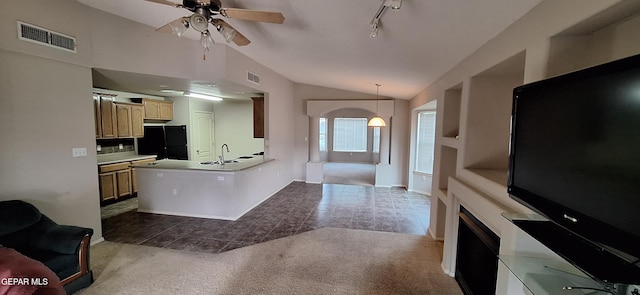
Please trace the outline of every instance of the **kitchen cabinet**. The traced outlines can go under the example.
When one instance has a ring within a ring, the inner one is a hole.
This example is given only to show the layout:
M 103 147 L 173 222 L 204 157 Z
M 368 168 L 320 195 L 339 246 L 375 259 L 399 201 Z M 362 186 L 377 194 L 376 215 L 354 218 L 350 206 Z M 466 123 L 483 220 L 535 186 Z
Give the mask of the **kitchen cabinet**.
M 101 203 L 105 201 L 117 199 L 121 197 L 127 196 L 132 194 L 130 162 L 129 161 L 120 163 L 101 165 L 99 167 L 99 179 Z
M 254 138 L 264 138 L 264 97 L 252 97 L 253 103 L 253 122 Z
M 116 107 L 113 97 L 98 96 L 98 97 L 94 99 L 95 114 L 96 120 L 96 134 L 97 138 L 115 138 L 118 136 Z
M 99 173 L 99 181 L 100 193 L 101 203 L 105 201 L 117 199 L 117 181 L 115 172 L 111 172 L 107 173 Z
M 153 120 L 168 121 L 173 120 L 173 101 L 169 101 L 150 99 L 144 98 L 141 100 L 144 107 L 144 119 L 149 120 Z
M 143 118 L 144 114 L 144 108 L 141 104 L 116 103 L 117 125 L 119 138 L 132 137 L 143 137 L 144 135 Z
M 137 175 L 136 168 L 132 167 L 131 170 L 131 175 L 132 191 L 133 193 L 137 193 L 138 189 L 137 180 Z M 157 160 L 154 158 L 150 158 L 152 159 L 148 159 L 133 161 L 131 161 L 131 165 L 137 165 L 155 162 Z
M 123 161 L 117 163 L 98 165 L 99 173 L 100 197 L 101 204 L 105 205 L 105 201 L 115 201 L 118 199 L 134 195 L 138 190 L 136 169 L 130 166 L 134 165 L 155 162 L 156 157 L 130 161 Z

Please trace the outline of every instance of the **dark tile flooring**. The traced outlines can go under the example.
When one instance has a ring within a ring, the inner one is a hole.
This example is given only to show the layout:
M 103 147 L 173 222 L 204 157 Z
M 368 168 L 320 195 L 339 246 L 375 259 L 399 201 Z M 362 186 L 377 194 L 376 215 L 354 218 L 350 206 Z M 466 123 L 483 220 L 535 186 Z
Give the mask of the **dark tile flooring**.
M 106 240 L 119 242 L 193 251 L 216 253 L 271 240 L 324 227 L 332 227 L 381 231 L 425 235 L 429 224 L 430 200 L 426 195 L 409 192 L 401 188 L 380 188 L 365 186 L 330 184 L 308 184 L 301 182 L 293 182 L 264 202 L 237 220 L 233 221 L 141 213 L 130 211 L 103 220 L 103 235 Z

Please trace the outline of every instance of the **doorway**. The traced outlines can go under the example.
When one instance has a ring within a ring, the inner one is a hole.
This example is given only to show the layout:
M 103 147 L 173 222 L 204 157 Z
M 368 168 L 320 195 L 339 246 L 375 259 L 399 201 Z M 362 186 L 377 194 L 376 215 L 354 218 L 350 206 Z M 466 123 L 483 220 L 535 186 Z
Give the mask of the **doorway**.
M 193 131 L 194 136 L 191 136 L 193 144 L 192 151 L 192 160 L 199 161 L 199 162 L 212 161 L 216 155 L 213 148 L 214 144 L 214 127 L 213 129 L 214 116 L 212 112 L 199 111 L 195 111 L 192 113 Z

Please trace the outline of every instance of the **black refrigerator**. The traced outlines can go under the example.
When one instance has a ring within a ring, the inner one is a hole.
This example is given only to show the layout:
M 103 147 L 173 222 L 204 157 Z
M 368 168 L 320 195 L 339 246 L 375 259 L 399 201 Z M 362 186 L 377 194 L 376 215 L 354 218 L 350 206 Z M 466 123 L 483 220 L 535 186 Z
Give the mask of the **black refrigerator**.
M 144 126 L 144 137 L 138 139 L 138 154 L 149 155 L 157 155 L 157 159 L 169 159 L 188 160 L 187 143 L 187 136 L 186 125 L 180 125 L 176 126 Z

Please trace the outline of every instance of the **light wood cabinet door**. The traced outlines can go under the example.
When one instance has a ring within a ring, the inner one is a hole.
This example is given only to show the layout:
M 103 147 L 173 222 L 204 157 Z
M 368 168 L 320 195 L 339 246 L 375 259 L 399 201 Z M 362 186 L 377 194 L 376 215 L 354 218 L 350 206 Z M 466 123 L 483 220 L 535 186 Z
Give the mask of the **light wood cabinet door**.
M 132 194 L 131 175 L 131 170 L 129 169 L 124 169 L 126 170 L 122 170 L 116 171 L 117 181 L 117 197 L 121 197 L 125 196 L 130 195 Z
M 160 119 L 160 105 L 157 101 L 149 100 L 145 99 L 144 101 L 143 99 L 144 111 L 144 119 Z
M 173 120 L 173 102 L 164 102 L 160 103 L 160 119 L 163 120 L 169 120 L 167 121 Z
M 117 180 L 115 172 L 109 172 L 107 173 L 100 173 L 99 176 L 100 193 L 101 201 L 112 200 L 117 198 Z
M 141 105 L 133 106 L 132 104 L 131 109 L 131 132 L 132 137 L 144 137 L 144 125 L 143 127 L 144 119 L 144 107 Z
M 128 105 L 116 104 L 117 121 L 118 137 L 132 137 L 131 110 L 131 106 Z
M 100 98 L 100 108 L 102 128 L 102 138 L 114 138 L 118 136 L 117 121 L 116 107 L 114 102 L 110 99 L 106 98 Z
M 166 101 L 150 99 L 142 99 L 144 107 L 144 119 L 152 120 L 156 120 L 167 121 L 173 120 L 173 101 Z
M 101 138 L 102 136 L 102 123 L 100 105 L 100 96 L 96 95 L 93 96 L 94 109 L 95 129 L 96 134 L 96 138 Z

